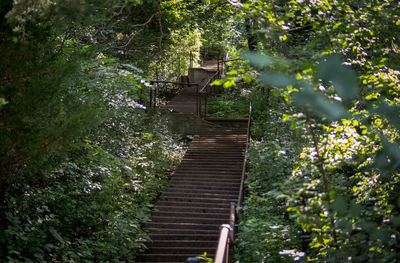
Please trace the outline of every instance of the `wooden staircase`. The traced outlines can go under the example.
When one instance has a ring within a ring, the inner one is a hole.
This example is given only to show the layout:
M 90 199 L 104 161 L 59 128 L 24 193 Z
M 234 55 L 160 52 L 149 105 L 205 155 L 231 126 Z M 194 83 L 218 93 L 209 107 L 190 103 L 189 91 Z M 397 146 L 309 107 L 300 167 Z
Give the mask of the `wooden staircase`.
M 148 250 L 138 258 L 136 262 L 162 262 L 166 263 L 179 262 L 185 262 L 188 257 L 194 257 L 207 252 L 208 257 L 213 258 L 217 247 L 220 225 L 229 223 L 231 202 L 237 202 L 239 192 L 243 162 L 243 154 L 246 144 L 246 129 L 226 129 L 221 127 L 212 131 L 208 130 L 197 139 L 192 142 L 180 165 L 171 177 L 170 184 L 157 203 L 150 222 L 145 225 L 145 229 L 149 232 L 152 241 L 147 243 Z
M 187 85 L 166 105 L 161 107 L 170 112 L 168 124 L 172 130 L 183 135 L 201 135 L 198 139 L 193 140 L 186 153 L 180 165 L 171 177 L 169 187 L 162 193 L 149 222 L 144 226 L 152 240 L 146 243 L 148 249 L 137 258 L 136 262 L 156 262 L 173 263 L 184 262 L 190 257 L 195 257 L 207 253 L 207 257 L 214 258 L 217 248 L 221 225 L 231 223 L 232 202 L 238 203 L 247 137 L 247 128 L 243 128 L 243 122 L 234 119 L 235 125 L 220 126 L 216 124 L 215 120 L 211 122 L 205 121 L 194 114 L 199 114 L 205 106 L 199 99 L 199 90 L 202 86 Z M 210 75 L 214 77 L 219 67 L 215 61 L 204 66 L 203 70 L 216 72 Z

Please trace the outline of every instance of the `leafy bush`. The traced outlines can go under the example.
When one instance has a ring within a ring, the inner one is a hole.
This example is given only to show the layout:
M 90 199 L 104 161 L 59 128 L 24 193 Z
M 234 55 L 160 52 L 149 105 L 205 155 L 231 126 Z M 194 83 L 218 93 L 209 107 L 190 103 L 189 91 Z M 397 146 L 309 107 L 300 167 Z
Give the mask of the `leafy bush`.
M 212 117 L 227 118 L 247 118 L 249 109 L 249 103 L 248 99 L 244 96 L 239 97 L 232 95 L 228 93 L 225 93 L 221 96 L 212 96 L 208 98 L 207 105 L 207 111 L 208 115 Z
M 168 172 L 181 157 L 183 149 L 177 137 L 168 131 L 165 118 L 161 114 L 156 114 L 153 121 L 149 120 L 142 105 L 136 101 L 145 100 L 143 89 L 146 87 L 140 70 L 131 65 L 122 64 L 101 54 L 95 60 L 82 62 L 75 75 L 75 80 L 63 84 L 59 97 L 63 103 L 56 104 L 61 116 L 65 116 L 62 110 L 79 111 L 83 109 L 75 105 L 83 104 L 93 109 L 93 115 L 79 116 L 67 115 L 71 120 L 70 125 L 64 118 L 59 127 L 67 130 L 50 131 L 65 140 L 65 145 L 55 144 L 54 155 L 49 152 L 39 159 L 35 151 L 31 153 L 33 171 L 22 169 L 16 180 L 9 179 L 4 198 L 1 237 L 0 242 L 2 247 L 0 258 L 12 262 L 110 262 L 132 261 L 138 252 L 144 249 L 143 242 L 149 237 L 141 228 L 142 224 L 148 220 L 152 203 L 168 181 Z M 9 132 L 10 136 L 20 135 L 24 147 L 40 139 L 52 140 L 42 129 L 27 128 L 26 130 Z M 57 123 L 60 115 L 43 118 L 44 106 L 38 111 L 25 112 L 32 118 L 43 117 L 42 121 L 31 123 L 35 125 L 44 125 L 45 121 L 53 121 Z M 15 98 L 7 97 L 11 104 L 3 107 L 3 113 L 17 106 Z M 67 131 L 82 128 L 83 129 L 74 134 Z M 38 90 L 37 96 L 45 95 L 44 90 Z M 93 124 L 81 125 L 83 121 L 93 121 Z M 21 111 L 17 112 L 15 119 L 21 118 Z M 53 95 L 45 98 L 54 99 Z M 54 129 L 58 126 L 49 126 Z
M 282 112 L 293 112 L 275 97 L 267 97 L 260 92 L 253 95 L 254 118 L 252 130 L 253 137 L 250 145 L 249 158 L 249 164 L 246 182 L 246 197 L 242 212 L 239 219 L 239 231 L 237 236 L 236 257 L 240 262 L 291 262 L 295 259 L 302 258 L 304 254 L 301 244 L 303 236 L 301 229 L 294 225 L 286 212 L 287 207 L 282 188 L 289 176 L 297 155 L 301 150 L 304 140 L 299 134 L 304 134 L 301 130 L 290 129 L 290 123 L 282 121 Z M 270 105 L 280 103 L 280 108 L 261 107 L 261 105 Z

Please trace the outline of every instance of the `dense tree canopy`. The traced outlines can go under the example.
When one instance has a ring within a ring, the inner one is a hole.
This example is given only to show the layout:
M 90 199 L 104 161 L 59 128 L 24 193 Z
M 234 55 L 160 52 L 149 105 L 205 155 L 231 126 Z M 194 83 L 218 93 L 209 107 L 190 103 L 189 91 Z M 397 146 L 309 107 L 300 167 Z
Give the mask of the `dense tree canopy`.
M 399 260 L 400 194 L 399 104 L 400 80 L 400 6 L 396 0 L 351 1 L 337 0 L 270 1 L 240 0 L 2 0 L 0 7 L 0 262 L 132 262 L 148 237 L 140 227 L 148 219 L 151 205 L 167 181 L 169 169 L 182 155 L 182 142 L 167 129 L 164 117 L 156 113 L 151 117 L 144 110 L 149 103 L 150 80 L 174 80 L 187 73 L 192 57 L 196 66 L 205 59 L 229 58 L 228 69 L 223 79 L 213 83 L 230 89 L 224 96 L 210 99 L 209 113 L 221 117 L 245 117 L 250 101 L 254 109 L 253 137 L 250 148 L 247 197 L 240 220 L 236 256 L 240 262 L 287 262 L 295 260 L 319 262 L 395 262 Z
M 251 22 L 252 34 L 257 36 L 257 48 L 262 55 L 247 55 L 255 74 L 261 81 L 255 83 L 248 98 L 255 106 L 256 122 L 248 182 L 249 197 L 240 226 L 238 247 L 240 251 L 238 257 L 241 262 L 279 262 L 292 260 L 343 262 L 393 262 L 398 260 L 399 218 L 399 203 L 398 186 L 400 157 L 399 138 L 399 57 L 398 46 L 400 42 L 396 32 L 399 27 L 399 4 L 394 1 L 242 1 L 235 4 Z M 246 71 L 234 71 L 225 81 L 245 81 L 251 79 Z

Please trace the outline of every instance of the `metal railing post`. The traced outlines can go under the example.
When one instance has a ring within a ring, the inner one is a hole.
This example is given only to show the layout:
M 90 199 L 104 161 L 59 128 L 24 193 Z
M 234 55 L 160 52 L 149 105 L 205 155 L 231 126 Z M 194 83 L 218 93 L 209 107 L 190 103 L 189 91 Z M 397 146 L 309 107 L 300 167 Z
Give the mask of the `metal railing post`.
M 204 97 L 204 118 L 207 118 L 207 94 L 205 94 Z
M 201 102 L 201 100 L 199 91 L 199 87 L 200 86 L 196 85 L 196 92 L 197 96 L 196 103 L 196 115 L 200 116 L 198 115 L 200 115 L 199 110 L 199 105 Z
M 220 61 L 218 57 L 217 59 L 217 66 L 218 78 L 220 78 Z

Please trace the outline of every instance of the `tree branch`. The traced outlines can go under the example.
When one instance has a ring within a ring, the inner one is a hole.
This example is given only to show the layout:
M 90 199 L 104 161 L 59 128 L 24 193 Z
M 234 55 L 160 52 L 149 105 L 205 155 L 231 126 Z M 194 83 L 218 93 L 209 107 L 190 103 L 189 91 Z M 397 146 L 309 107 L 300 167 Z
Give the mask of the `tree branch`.
M 159 12 L 158 10 L 157 12 L 151 15 L 151 16 L 145 23 L 133 25 L 132 27 L 135 27 L 144 26 L 150 23 L 154 16 L 158 14 Z
M 311 120 L 310 119 L 310 115 L 306 107 L 304 107 L 304 110 L 309 127 L 313 142 L 316 152 L 319 163 L 320 169 L 320 171 L 322 175 L 322 179 L 324 187 L 324 191 L 325 191 L 328 204 L 328 208 L 330 219 L 332 226 L 332 235 L 335 243 L 335 247 L 337 244 L 337 238 L 336 233 L 334 216 L 332 208 L 332 201 L 330 197 L 330 191 L 329 189 L 327 176 L 323 158 L 321 154 L 320 155 L 320 150 L 318 144 L 317 137 L 312 126 Z
M 128 3 L 124 3 L 121 7 L 118 13 L 114 13 L 107 22 L 104 26 L 99 29 L 94 33 L 93 37 L 95 36 L 106 29 L 115 17 L 117 17 L 121 15 L 122 15 L 123 11 L 125 8 L 127 4 Z
M 157 12 L 153 14 L 152 14 L 148 20 L 145 23 L 133 25 L 132 27 L 143 27 L 135 32 L 132 32 L 129 38 L 127 43 L 124 45 L 116 48 L 119 49 L 126 49 L 130 44 L 133 40 L 136 35 L 144 30 L 144 26 L 145 26 L 150 23 L 155 15 L 159 13 Z
M 160 33 L 159 44 L 160 56 L 162 52 L 162 43 L 163 33 L 164 35 L 163 30 L 162 24 L 161 7 L 161 0 L 158 0 L 158 9 L 159 19 Z

